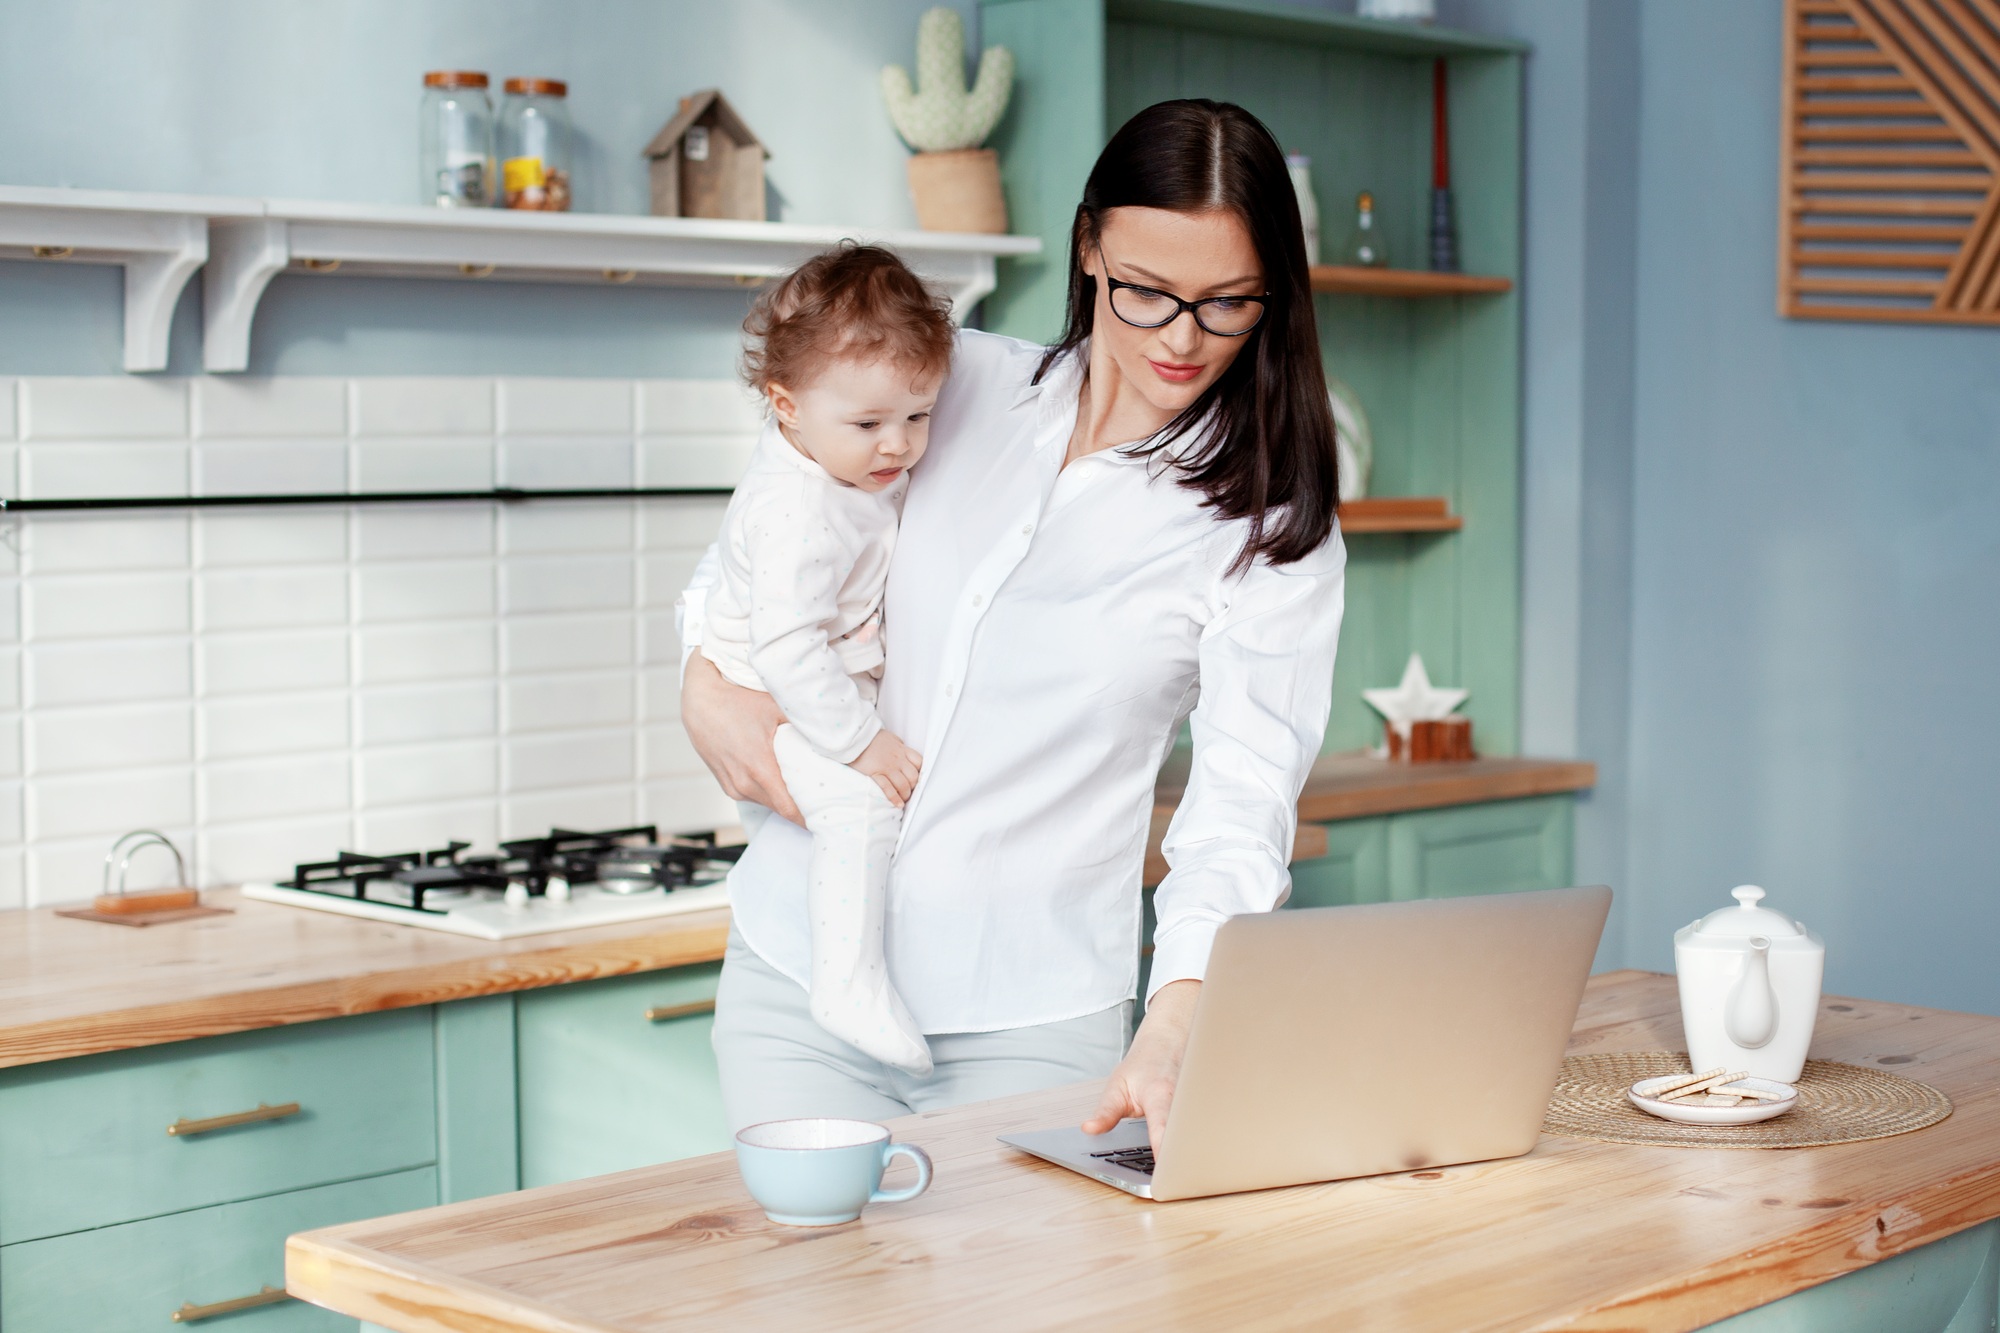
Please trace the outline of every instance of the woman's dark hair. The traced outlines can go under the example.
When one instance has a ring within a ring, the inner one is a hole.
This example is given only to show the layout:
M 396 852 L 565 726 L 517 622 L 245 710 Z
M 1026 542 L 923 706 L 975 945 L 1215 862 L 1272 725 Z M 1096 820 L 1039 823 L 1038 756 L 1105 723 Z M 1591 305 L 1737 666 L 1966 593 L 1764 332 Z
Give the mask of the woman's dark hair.
M 1233 363 L 1204 393 L 1143 447 L 1154 454 L 1186 438 L 1190 447 L 1175 452 L 1182 484 L 1204 493 L 1204 503 L 1225 517 L 1249 519 L 1249 538 L 1237 561 L 1239 569 L 1259 557 L 1276 566 L 1297 561 L 1324 543 L 1331 532 L 1338 502 L 1334 427 L 1320 354 L 1299 210 L 1282 149 L 1265 124 L 1239 106 L 1201 98 L 1161 102 L 1134 115 L 1113 136 L 1091 170 L 1073 225 L 1066 326 L 1036 372 L 1038 382 L 1061 357 L 1078 352 L 1092 332 L 1097 282 L 1083 270 L 1084 255 L 1097 244 L 1104 213 L 1130 205 L 1183 213 L 1229 209 L 1244 220 L 1266 275 L 1266 313 Z

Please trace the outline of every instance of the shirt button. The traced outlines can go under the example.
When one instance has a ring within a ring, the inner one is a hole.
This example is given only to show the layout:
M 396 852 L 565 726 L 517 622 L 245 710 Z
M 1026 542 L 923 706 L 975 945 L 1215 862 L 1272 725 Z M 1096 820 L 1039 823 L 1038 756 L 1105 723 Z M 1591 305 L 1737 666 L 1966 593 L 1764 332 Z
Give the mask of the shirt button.
M 1033 524 L 1027 524 L 1022 529 L 1022 535 L 1027 536 L 1031 535 L 1033 530 Z
M 974 594 L 971 598 L 971 606 L 978 607 L 983 605 L 983 596 L 979 594 Z
M 956 688 L 954 684 L 946 683 L 944 690 L 945 696 L 948 698 L 954 697 Z

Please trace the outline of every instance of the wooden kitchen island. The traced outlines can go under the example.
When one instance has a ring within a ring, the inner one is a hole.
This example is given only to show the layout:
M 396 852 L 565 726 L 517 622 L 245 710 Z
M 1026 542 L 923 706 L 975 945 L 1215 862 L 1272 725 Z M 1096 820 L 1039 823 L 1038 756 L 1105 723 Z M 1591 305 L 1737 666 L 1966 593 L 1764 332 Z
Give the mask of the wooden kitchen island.
M 1147 1203 L 1000 1146 L 996 1133 L 1081 1117 L 1097 1089 L 1079 1086 L 893 1121 L 898 1137 L 924 1146 L 937 1163 L 936 1185 L 915 1203 L 877 1206 L 848 1226 L 808 1231 L 771 1225 L 742 1190 L 730 1155 L 717 1155 L 296 1235 L 287 1246 L 287 1287 L 293 1295 L 400 1333 L 605 1330 L 1130 1327 L 1227 1328 L 1684 1330 L 1698 1328 L 1832 1280 L 1865 1285 L 1872 1271 L 1892 1273 L 1906 1306 L 1884 1307 L 1858 1287 L 1823 1288 L 1796 1301 L 1841 1291 L 1840 1314 L 1805 1322 L 1743 1322 L 1743 1328 L 1920 1330 L 1989 1328 L 2000 1213 L 2000 1019 L 1829 997 L 1820 1014 L 1815 1057 L 1883 1065 L 1941 1088 L 1956 1106 L 1945 1122 L 1910 1135 L 1815 1150 L 1732 1150 L 1625 1146 L 1546 1136 L 1526 1158 L 1171 1204 Z M 1592 979 L 1570 1047 L 1574 1051 L 1674 1048 L 1681 1040 L 1672 979 L 1625 971 Z M 1958 1255 L 1952 1303 L 1935 1323 L 1906 1319 L 1911 1256 L 1877 1271 L 1868 1267 L 1958 1233 L 1970 1233 L 1921 1253 Z

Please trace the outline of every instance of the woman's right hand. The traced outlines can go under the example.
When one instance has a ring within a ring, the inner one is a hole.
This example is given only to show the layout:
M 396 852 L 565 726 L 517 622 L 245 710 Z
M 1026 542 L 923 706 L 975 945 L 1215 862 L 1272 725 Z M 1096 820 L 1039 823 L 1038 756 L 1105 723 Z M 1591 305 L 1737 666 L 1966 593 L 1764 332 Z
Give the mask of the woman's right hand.
M 695 750 L 731 799 L 761 804 L 802 828 L 805 822 L 787 788 L 774 753 L 772 739 L 785 717 L 769 694 L 741 687 L 725 679 L 713 663 L 697 651 L 689 658 L 681 684 L 681 719 Z

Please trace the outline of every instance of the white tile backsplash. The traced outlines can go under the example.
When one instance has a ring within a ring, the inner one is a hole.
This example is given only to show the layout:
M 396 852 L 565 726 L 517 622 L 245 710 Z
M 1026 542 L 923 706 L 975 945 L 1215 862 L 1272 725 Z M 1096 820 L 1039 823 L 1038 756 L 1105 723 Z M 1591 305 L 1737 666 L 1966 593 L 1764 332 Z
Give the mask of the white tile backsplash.
M 129 830 L 184 825 L 191 821 L 193 810 L 193 770 L 185 766 L 144 770 L 116 768 L 86 775 L 39 778 L 26 785 L 26 836 L 38 842 L 93 835 L 102 836 L 107 850 L 110 840 Z
M 19 530 L 24 566 L 32 575 L 123 570 L 150 573 L 185 567 L 189 562 L 191 518 L 183 512 L 138 511 L 110 518 L 73 513 L 50 513 L 21 524 Z
M 634 591 L 633 560 L 628 556 L 577 556 L 562 558 L 513 559 L 504 564 L 502 604 L 508 614 L 604 608 L 626 608 L 632 606 Z
M 359 698 L 359 743 L 367 747 L 493 736 L 498 727 L 498 704 L 493 687 L 485 682 L 456 682 L 448 685 L 365 691 Z
M 355 445 L 351 461 L 352 485 L 356 491 L 379 492 L 491 489 L 496 483 L 495 449 L 490 441 L 401 440 L 360 442 Z
M 200 707 L 198 721 L 201 750 L 204 759 L 227 759 L 347 749 L 350 738 L 351 699 L 346 692 L 301 695 L 285 694 L 207 701 Z
M 281 442 L 228 442 L 199 444 L 192 450 L 192 493 L 203 495 L 268 495 L 292 492 L 345 492 L 349 462 L 346 440 L 293 440 Z
M 185 632 L 191 627 L 190 580 L 186 574 L 128 574 L 52 577 L 30 580 L 22 601 L 24 637 L 31 642 L 79 638 L 129 637 Z
M 201 630 L 222 632 L 345 624 L 347 620 L 349 575 L 345 568 L 303 568 L 282 567 L 203 573 L 197 583 Z
M 348 754 L 288 755 L 272 759 L 238 763 L 204 763 L 198 777 L 203 822 L 229 823 L 294 815 L 348 811 L 351 797 L 350 758 Z
M 631 435 L 634 431 L 635 385 L 629 380 L 553 378 L 518 378 L 501 380 L 498 387 L 499 430 L 510 435 Z
M 496 383 L 487 378 L 383 377 L 351 381 L 351 396 L 354 434 L 366 436 L 459 435 L 491 435 L 495 429 Z
M 186 703 L 122 708 L 95 708 L 36 711 L 25 718 L 24 754 L 27 773 L 35 776 L 159 766 L 187 762 L 193 759 L 193 707 Z
M 196 562 L 204 569 L 250 566 L 260 568 L 273 565 L 343 563 L 347 558 L 349 515 L 341 509 L 259 509 L 203 512 L 200 525 L 200 548 Z
M 31 645 L 23 651 L 22 705 L 29 709 L 118 704 L 133 701 L 193 697 L 193 649 L 187 638 L 126 641 Z
M 340 687 L 349 684 L 351 650 L 347 630 L 256 634 L 204 634 L 195 644 L 200 670 L 201 692 L 204 697 L 221 697 Z
M 129 496 L 170 496 L 188 494 L 190 449 L 185 445 L 163 442 L 125 444 L 63 443 L 21 445 L 17 467 L 20 495 L 25 498 L 85 498 Z
M 0 907 L 88 898 L 112 837 L 136 827 L 161 827 L 192 853 L 204 883 L 274 878 L 342 849 L 395 850 L 645 819 L 677 831 L 736 821 L 678 725 L 678 651 L 670 607 L 725 511 L 723 498 L 286 508 L 282 507 L 35 516 L 13 524 L 0 550 Z M 734 483 L 759 429 L 758 406 L 733 382 L 466 378 L 40 378 L 0 379 L 0 493 L 10 490 L 17 451 L 21 494 L 47 496 L 448 489 Z M 135 884 L 165 883 L 169 872 L 135 865 Z
M 126 375 L 91 377 L 24 378 L 19 382 L 21 435 L 28 440 L 186 439 L 189 433 L 189 380 Z
M 310 377 L 230 377 L 202 377 L 191 382 L 192 434 L 197 439 L 307 437 L 345 437 L 348 433 L 348 383 L 343 379 Z
M 679 434 L 711 435 L 736 433 L 754 436 L 762 426 L 763 410 L 758 398 L 736 380 L 663 380 L 644 380 L 639 383 L 639 433 L 648 435 Z

